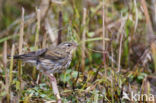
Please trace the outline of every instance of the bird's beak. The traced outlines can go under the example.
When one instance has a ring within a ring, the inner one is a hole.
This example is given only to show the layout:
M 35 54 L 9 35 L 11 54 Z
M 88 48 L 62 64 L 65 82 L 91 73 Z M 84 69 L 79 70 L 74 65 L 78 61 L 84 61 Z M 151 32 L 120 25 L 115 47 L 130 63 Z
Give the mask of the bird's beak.
M 79 45 L 78 43 L 75 43 L 75 44 L 76 49 Z
M 78 46 L 77 42 L 75 46 L 78 47 Z
M 74 42 L 73 43 L 73 47 L 77 48 L 78 47 L 78 43 Z
M 78 43 L 74 42 L 74 47 L 78 47 Z

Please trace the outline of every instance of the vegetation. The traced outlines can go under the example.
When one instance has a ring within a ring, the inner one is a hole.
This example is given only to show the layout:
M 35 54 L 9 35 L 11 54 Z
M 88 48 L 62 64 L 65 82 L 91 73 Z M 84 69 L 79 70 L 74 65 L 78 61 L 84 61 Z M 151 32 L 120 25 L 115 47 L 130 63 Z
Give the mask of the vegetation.
M 28 103 L 40 103 L 44 102 L 51 103 L 55 103 L 56 101 L 50 82 L 47 76 L 43 75 L 30 64 L 25 63 L 21 61 L 13 60 L 12 56 L 16 54 L 20 54 L 46 47 L 50 45 L 56 45 L 64 41 L 76 41 L 79 45 L 73 56 L 72 62 L 69 68 L 65 72 L 54 74 L 57 80 L 58 85 L 61 97 L 63 103 L 125 103 L 130 102 L 151 103 L 155 103 L 156 99 L 156 43 L 155 45 L 156 20 L 155 22 L 156 14 L 155 0 L 75 0 L 17 0 L 1 0 L 0 3 L 0 76 L 0 103 L 14 103 L 21 102 Z M 12 58 L 6 58 L 9 54 Z M 129 98 L 122 98 L 126 96 Z

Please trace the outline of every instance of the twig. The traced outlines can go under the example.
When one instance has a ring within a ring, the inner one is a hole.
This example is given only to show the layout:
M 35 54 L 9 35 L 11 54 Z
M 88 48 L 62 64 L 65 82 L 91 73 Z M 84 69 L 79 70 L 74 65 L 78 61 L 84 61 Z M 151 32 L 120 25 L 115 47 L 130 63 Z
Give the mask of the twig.
M 12 77 L 13 65 L 13 58 L 15 50 L 15 45 L 14 44 L 12 45 L 11 54 L 10 66 L 9 77 L 9 90 L 10 92 L 10 87 L 12 83 L 12 79 L 13 75 Z
M 121 56 L 122 48 L 123 34 L 123 29 L 126 22 L 128 16 L 126 16 L 126 17 L 122 19 L 124 20 L 123 23 L 122 22 L 121 26 L 119 30 L 118 35 L 120 34 L 120 43 L 119 50 L 118 63 L 118 72 L 120 72 L 120 68 Z
M 40 9 L 37 9 L 36 7 L 37 19 L 37 25 L 36 29 L 35 42 L 35 50 L 38 50 L 39 36 L 40 27 L 40 23 L 41 19 L 40 18 L 41 14 L 40 13 Z M 36 75 L 36 68 L 34 66 L 33 70 L 33 74 L 32 75 L 34 79 Z
M 50 7 L 50 3 L 51 5 L 50 0 L 41 0 L 41 2 L 39 8 L 41 11 L 40 10 L 40 15 L 41 23 L 44 19 L 45 21 L 46 16 L 47 18 L 48 11 Z
M 39 84 L 40 80 L 42 76 L 42 73 L 40 71 L 39 74 L 37 76 L 36 84 Z
M 150 42 L 151 44 L 154 34 L 154 33 L 152 25 L 148 11 L 146 4 L 146 1 L 145 0 L 141 0 L 141 4 L 144 10 L 144 12 L 146 20 L 147 32 L 147 38 L 148 42 Z
M 111 80 L 111 94 L 112 96 L 111 100 L 112 98 L 112 103 L 114 103 L 114 93 L 115 95 L 114 90 L 114 79 L 112 79 Z M 113 78 L 114 75 L 111 75 L 112 77 Z M 113 72 L 113 74 L 114 74 L 114 73 Z
M 4 66 L 5 78 L 6 88 L 5 88 L 7 95 L 7 102 L 9 102 L 9 83 L 8 85 L 9 82 L 8 77 L 7 64 L 7 41 L 5 41 L 3 47 L 3 62 Z
M 107 71 L 105 67 L 106 61 L 106 53 L 104 53 L 106 50 L 105 35 L 106 34 L 105 29 L 105 19 L 104 6 L 104 0 L 103 1 L 102 12 L 102 16 L 103 26 L 102 24 L 103 29 L 102 30 L 104 31 L 102 31 L 103 45 L 103 63 L 105 70 L 105 76 L 107 76 Z
M 40 25 L 40 9 L 36 9 L 37 17 L 37 25 L 36 29 L 35 42 L 35 48 L 37 51 L 38 47 L 39 37 Z
M 7 41 L 5 41 L 3 47 L 3 60 L 4 68 L 6 71 L 7 67 L 6 69 L 7 63 Z M 6 73 L 6 72 L 5 71 L 5 73 Z
M 134 31 L 135 33 L 137 28 L 138 22 L 138 10 L 136 2 L 136 0 L 134 0 L 135 10 L 136 8 L 135 13 L 135 17 L 136 15 L 135 22 L 135 26 Z
M 24 8 L 22 8 L 22 15 L 21 22 L 20 31 L 19 38 L 20 36 L 19 41 L 19 49 L 18 47 L 19 51 L 19 55 L 22 54 L 23 38 L 24 32 Z M 18 62 L 18 77 L 20 85 L 19 84 L 20 88 L 19 86 L 18 96 L 18 100 L 20 99 L 21 93 L 21 89 L 22 75 L 22 62 L 20 59 Z M 18 101 L 18 102 L 19 102 L 20 101 Z
M 101 54 L 106 53 L 108 52 L 102 50 L 102 51 L 95 50 L 93 49 L 87 48 L 88 50 L 98 53 L 103 53 Z
M 113 45 L 111 43 L 111 54 L 112 58 L 111 61 L 112 63 L 111 64 L 112 68 L 114 68 L 114 64 L 113 60 L 114 56 L 113 49 Z
M 4 43 L 3 42 L 8 40 L 13 39 L 19 36 L 20 35 L 12 35 L 10 36 L 5 37 L 1 39 L 0 38 L 0 43 Z
M 22 16 L 21 21 L 20 32 L 19 45 L 19 55 L 22 54 L 22 50 L 23 42 L 24 28 L 24 8 L 22 8 Z
M 121 34 L 120 41 L 119 53 L 118 60 L 118 71 L 116 72 L 120 72 L 120 66 L 121 58 L 121 54 L 122 46 L 123 34 Z
M 86 42 L 92 42 L 102 40 L 104 39 L 101 37 L 96 37 L 94 38 L 88 38 L 84 41 Z M 111 39 L 107 38 L 104 38 L 105 41 L 109 41 Z M 82 41 L 80 41 L 79 44 L 82 44 L 84 42 Z
M 44 30 L 44 34 L 42 44 L 42 48 L 46 48 L 47 35 L 47 34 L 44 26 L 43 32 Z
M 81 51 L 82 55 L 81 66 L 81 71 L 84 72 L 85 66 L 85 47 L 86 33 L 86 8 L 84 8 L 83 11 L 83 28 L 82 41 L 82 51 L 81 49 L 82 53 Z
M 156 74 L 156 44 L 154 43 L 151 44 L 151 49 L 153 58 L 154 64 L 154 70 Z
M 62 12 L 60 10 L 59 15 L 59 21 L 58 34 L 58 39 L 57 44 L 60 44 L 62 40 L 61 41 L 62 37 L 62 28 L 61 30 L 62 26 Z
M 92 81 L 92 84 L 97 78 L 98 74 L 100 70 L 100 67 L 101 69 L 103 65 L 100 65 L 97 69 L 97 70 L 94 77 Z

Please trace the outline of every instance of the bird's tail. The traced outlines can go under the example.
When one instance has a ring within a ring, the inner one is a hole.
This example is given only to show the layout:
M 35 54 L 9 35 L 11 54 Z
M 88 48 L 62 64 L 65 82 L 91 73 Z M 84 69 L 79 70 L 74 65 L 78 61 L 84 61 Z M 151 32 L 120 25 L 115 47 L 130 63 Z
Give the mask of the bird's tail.
M 16 55 L 12 58 L 17 59 L 23 59 L 22 56 L 23 55 Z
M 13 59 L 24 59 L 24 55 L 15 55 L 14 54 Z M 7 56 L 10 60 L 11 56 L 10 55 Z

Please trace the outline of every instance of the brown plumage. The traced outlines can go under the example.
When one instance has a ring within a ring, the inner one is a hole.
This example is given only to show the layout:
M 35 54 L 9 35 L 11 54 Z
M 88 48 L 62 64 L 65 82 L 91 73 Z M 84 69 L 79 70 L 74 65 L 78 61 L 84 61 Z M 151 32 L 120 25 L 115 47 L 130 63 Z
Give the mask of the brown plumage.
M 50 74 L 51 73 L 61 72 L 61 71 L 65 69 L 70 65 L 72 58 L 72 52 L 76 49 L 77 45 L 75 42 L 64 42 L 55 47 L 54 46 L 50 46 L 49 48 L 40 49 L 40 50 L 27 53 L 28 54 L 16 55 L 15 54 L 14 59 L 20 59 L 26 62 L 34 64 L 37 68 L 39 70 L 42 72 Z

